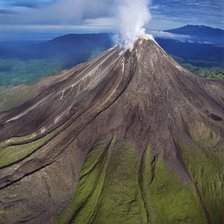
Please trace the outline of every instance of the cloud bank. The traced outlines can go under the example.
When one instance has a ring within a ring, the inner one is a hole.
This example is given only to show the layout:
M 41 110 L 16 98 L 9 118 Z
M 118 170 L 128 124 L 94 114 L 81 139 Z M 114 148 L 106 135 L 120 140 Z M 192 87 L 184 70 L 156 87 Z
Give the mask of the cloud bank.
M 31 8 L 17 15 L 11 15 L 11 17 L 5 17 L 1 18 L 1 23 L 6 24 L 12 24 L 17 23 L 25 25 L 25 24 L 48 25 L 64 25 L 62 24 L 71 25 L 78 25 L 82 26 L 87 24 L 92 25 L 96 25 L 100 27 L 102 24 L 99 23 L 99 21 L 106 21 L 101 19 L 110 17 L 110 26 L 118 33 L 116 40 L 123 44 L 125 46 L 130 47 L 129 45 L 139 36 L 145 33 L 144 27 L 149 21 L 151 17 L 149 10 L 148 4 L 148 0 L 76 0 L 57 0 L 44 7 L 40 8 Z

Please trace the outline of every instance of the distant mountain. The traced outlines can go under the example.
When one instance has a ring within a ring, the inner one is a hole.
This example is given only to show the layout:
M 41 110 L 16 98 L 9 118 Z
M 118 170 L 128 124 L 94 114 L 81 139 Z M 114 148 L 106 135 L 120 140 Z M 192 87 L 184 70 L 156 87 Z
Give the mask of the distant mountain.
M 61 36 L 49 41 L 32 44 L 27 44 L 27 46 L 23 46 L 19 45 L 14 47 L 3 48 L 0 43 L 0 58 L 16 58 L 21 59 L 52 58 L 52 57 L 61 58 L 65 63 L 64 67 L 70 67 L 78 63 L 80 63 L 98 55 L 105 50 L 109 48 L 113 45 L 112 38 L 111 39 L 112 34 L 103 33 L 99 34 L 73 34 Z M 183 35 L 192 36 L 193 41 L 190 40 L 186 42 L 169 39 L 165 37 L 159 37 L 155 39 L 161 44 L 164 49 L 172 55 L 178 57 L 182 58 L 187 62 L 194 60 L 210 62 L 214 66 L 224 66 L 224 49 L 221 45 L 222 39 L 224 36 L 224 31 L 219 29 L 214 29 L 210 27 L 189 25 L 176 29 L 166 31 L 166 32 Z M 211 42 L 221 43 L 217 45 L 207 44 Z
M 166 30 L 166 32 L 183 35 L 187 35 L 191 36 L 194 40 L 196 40 L 200 42 L 204 42 L 217 44 L 224 45 L 224 30 L 220 29 L 218 29 L 202 25 L 187 25 L 185 26 L 180 28 L 174 29 Z
M 41 43 L 36 45 L 36 49 L 38 49 L 43 53 L 50 55 L 53 53 L 62 53 L 66 52 L 72 53 L 77 51 L 83 53 L 88 52 L 93 50 L 97 50 L 101 49 L 104 50 L 110 47 L 112 44 L 111 34 L 103 33 L 99 33 L 101 34 L 72 34 L 61 36 L 49 41 Z
M 111 34 L 102 33 L 100 34 L 72 34 L 63 36 L 44 42 L 5 42 L 0 42 L 0 86 L 13 86 L 25 83 L 31 83 L 38 80 L 43 77 L 54 73 L 66 68 L 70 68 L 75 65 L 86 61 L 98 55 L 112 46 L 112 41 Z
M 113 45 L 112 34 L 103 33 L 99 34 L 73 34 L 61 36 L 49 41 L 41 42 L 0 42 L 0 86 L 14 86 L 23 83 L 30 83 L 50 74 L 54 73 L 66 68 L 70 68 L 77 64 L 84 62 L 92 58 L 97 56 L 102 52 L 109 48 Z M 220 44 L 204 44 L 208 42 L 208 38 L 204 41 L 195 30 L 195 35 L 197 34 L 199 38 L 194 37 L 194 41 L 188 40 L 184 42 L 177 39 L 170 39 L 165 37 L 161 38 L 156 38 L 156 40 L 168 53 L 176 58 L 179 62 L 188 63 L 196 66 L 205 67 L 224 67 L 224 46 Z M 193 35 L 194 32 L 187 26 L 174 30 L 170 30 L 167 34 L 171 34 L 169 32 L 182 32 L 185 36 Z M 196 28 L 201 29 L 200 26 L 190 26 Z M 173 34 L 177 36 L 180 34 Z
M 105 50 L 111 47 L 112 43 L 111 34 L 103 33 L 99 34 L 72 34 L 58 37 L 52 40 L 47 41 L 33 44 L 29 44 L 21 46 L 20 44 L 12 46 L 7 44 L 5 48 L 0 43 L 0 57 L 6 57 L 24 59 L 50 57 L 56 57 L 60 56 L 67 58 L 72 58 L 72 64 L 81 62 L 85 61 L 89 59 L 89 57 L 96 56 L 98 52 L 100 53 Z
M 56 55 L 64 57 L 68 66 L 72 66 L 77 63 L 83 62 L 91 58 L 96 56 L 105 50 L 111 47 L 113 43 L 112 42 L 111 34 L 103 33 L 99 33 L 101 34 L 72 34 L 58 37 L 52 40 L 43 43 L 37 44 L 34 48 L 37 53 L 39 51 L 41 55 L 50 56 Z
M 183 42 L 175 40 L 159 38 L 156 38 L 157 42 L 171 55 L 182 59 L 179 61 L 181 61 L 185 63 L 189 63 L 200 67 L 224 67 L 224 47 L 221 47 L 216 45 L 208 44 L 204 44 L 187 42 Z

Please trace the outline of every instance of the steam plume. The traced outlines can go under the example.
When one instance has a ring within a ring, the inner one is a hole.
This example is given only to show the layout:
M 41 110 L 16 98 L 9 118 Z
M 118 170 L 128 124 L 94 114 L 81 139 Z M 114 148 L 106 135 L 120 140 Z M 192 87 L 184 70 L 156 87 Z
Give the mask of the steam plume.
M 1 23 L 10 24 L 16 24 L 14 23 L 23 24 L 38 24 L 58 25 L 56 24 L 65 25 L 80 25 L 86 26 L 86 29 L 88 29 L 88 19 L 91 19 L 91 21 L 98 20 L 104 18 L 110 18 L 112 22 L 112 27 L 115 28 L 118 34 L 116 36 L 116 43 L 118 43 L 122 46 L 126 48 L 132 48 L 134 41 L 140 36 L 145 33 L 144 27 L 149 21 L 151 17 L 148 5 L 149 0 L 79 0 L 55 0 L 53 3 L 46 7 L 35 9 L 31 9 L 26 11 L 22 14 L 15 14 L 5 17 L 0 16 Z M 103 24 L 98 25 L 102 27 L 105 24 L 101 23 Z
M 145 30 L 144 26 L 150 21 L 151 17 L 151 16 L 148 5 L 148 1 L 146 0 L 119 0 L 117 10 L 116 17 L 115 15 L 117 27 L 118 33 L 120 33 L 115 36 L 115 41 L 119 43 L 121 45 L 126 48 L 132 49 L 133 45 L 133 42 L 140 36 L 144 34 L 145 34 Z

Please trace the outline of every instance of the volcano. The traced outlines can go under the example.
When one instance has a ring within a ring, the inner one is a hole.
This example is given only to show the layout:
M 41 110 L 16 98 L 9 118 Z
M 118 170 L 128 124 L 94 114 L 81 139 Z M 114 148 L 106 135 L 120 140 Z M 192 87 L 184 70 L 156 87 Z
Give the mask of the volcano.
M 62 76 L 50 84 L 39 94 L 27 102 L 9 111 L 0 114 L 0 223 L 33 223 L 37 224 L 58 223 L 91 224 L 173 224 L 177 223 L 188 224 L 224 224 L 224 83 L 215 81 L 211 81 L 193 74 L 183 68 L 164 51 L 157 43 L 146 36 L 144 36 L 135 41 L 133 51 L 121 49 L 116 46 L 106 51 L 98 57 L 64 72 Z

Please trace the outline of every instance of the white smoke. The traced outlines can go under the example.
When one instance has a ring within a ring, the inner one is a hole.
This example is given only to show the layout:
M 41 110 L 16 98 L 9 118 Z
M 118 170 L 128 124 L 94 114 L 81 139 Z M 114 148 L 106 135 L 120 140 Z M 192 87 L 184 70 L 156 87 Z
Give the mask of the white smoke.
M 133 44 L 135 40 L 145 33 L 145 25 L 150 22 L 151 16 L 148 5 L 148 0 L 118 0 L 118 3 L 117 12 L 115 16 L 117 27 L 118 34 L 115 37 L 115 41 L 120 45 L 126 48 L 131 49 L 133 48 Z
M 118 34 L 116 36 L 116 43 L 118 43 L 122 46 L 131 49 L 135 40 L 140 36 L 145 33 L 145 25 L 149 22 L 151 17 L 149 9 L 149 0 L 55 0 L 53 3 L 41 8 L 28 9 L 22 13 L 3 16 L 0 15 L 0 21 L 4 24 L 14 24 L 43 25 L 76 25 L 85 26 L 92 25 L 94 20 L 97 21 L 105 21 L 105 18 L 110 18 L 113 22 L 114 26 L 111 31 L 115 30 Z M 105 26 L 105 24 L 98 24 L 97 22 L 96 26 L 101 27 Z M 90 24 L 85 21 L 90 21 L 91 19 L 92 23 Z

